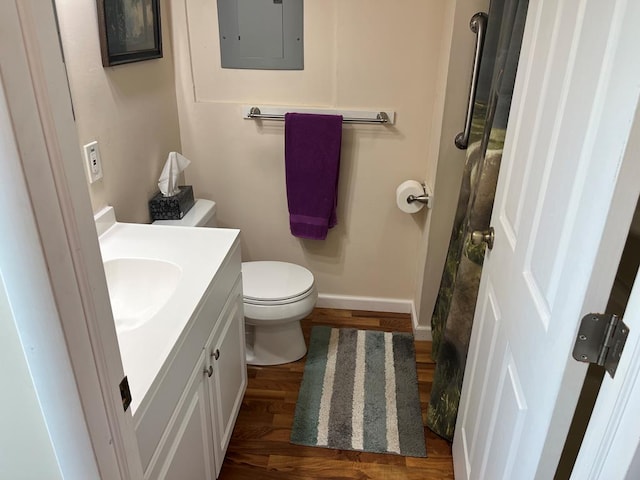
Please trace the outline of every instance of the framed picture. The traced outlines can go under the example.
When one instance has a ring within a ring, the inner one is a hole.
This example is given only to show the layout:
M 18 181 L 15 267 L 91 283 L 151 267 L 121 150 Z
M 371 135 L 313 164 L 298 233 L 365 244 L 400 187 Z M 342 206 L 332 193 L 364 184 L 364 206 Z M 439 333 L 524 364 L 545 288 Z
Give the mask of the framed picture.
M 97 0 L 102 62 L 105 67 L 162 57 L 161 29 L 159 0 Z

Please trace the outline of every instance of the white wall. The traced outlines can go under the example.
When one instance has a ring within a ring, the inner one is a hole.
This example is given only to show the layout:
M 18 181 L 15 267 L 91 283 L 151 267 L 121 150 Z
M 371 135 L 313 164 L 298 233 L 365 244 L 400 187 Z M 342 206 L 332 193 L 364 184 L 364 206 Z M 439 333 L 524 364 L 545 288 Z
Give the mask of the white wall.
M 16 480 L 46 479 L 55 480 L 62 478 L 45 421 L 29 371 L 1 276 L 0 277 L 0 341 L 0 384 L 4 386 L 3 393 L 0 397 L 0 478 Z
M 443 95 L 442 108 L 439 112 L 441 124 L 438 140 L 434 142 L 437 170 L 431 175 L 435 177 L 435 207 L 430 218 L 429 228 L 425 229 L 421 243 L 424 262 L 421 262 L 416 291 L 418 319 L 420 325 L 424 326 L 429 325 L 437 297 L 451 233 L 467 151 L 457 149 L 454 145 L 454 137 L 463 130 L 468 98 L 476 37 L 469 27 L 470 18 L 478 11 L 488 12 L 489 0 L 454 1 L 448 2 L 451 19 L 447 24 L 449 28 L 445 36 L 449 42 L 448 49 L 445 53 L 441 94 Z
M 80 146 L 97 139 L 102 158 L 104 178 L 89 187 L 94 213 L 106 205 L 113 205 L 120 221 L 144 223 L 149 221 L 147 202 L 157 190 L 157 180 L 169 152 L 180 149 L 180 143 L 172 55 L 168 1 L 161 0 L 161 12 L 164 58 L 104 68 L 101 60 L 96 2 L 83 0 L 55 0 L 58 15 Z
M 428 214 L 424 211 L 413 216 L 402 213 L 395 206 L 395 186 L 407 179 L 424 180 L 426 172 L 434 172 L 436 158 L 429 155 L 434 123 L 440 120 L 433 115 L 438 96 L 440 53 L 445 43 L 445 3 L 434 0 L 371 1 L 307 0 L 304 5 L 305 70 L 299 71 L 230 70 L 220 68 L 216 3 L 208 0 L 172 1 L 172 12 L 182 152 L 194 162 L 186 171 L 186 182 L 193 185 L 197 196 L 217 201 L 220 224 L 242 228 L 244 260 L 274 259 L 295 262 L 309 267 L 314 273 L 321 293 L 414 300 L 419 247 Z M 299 105 L 359 109 L 388 108 L 397 111 L 397 121 L 393 127 L 354 125 L 344 126 L 339 191 L 338 226 L 331 231 L 326 241 L 300 240 L 290 235 L 284 182 L 283 123 L 242 120 L 240 108 L 244 104 Z M 433 177 L 425 180 L 433 186 Z
M 194 162 L 186 173 L 187 183 L 194 185 L 196 195 L 217 201 L 220 224 L 242 228 L 244 259 L 276 259 L 296 262 L 312 268 L 322 293 L 415 300 L 422 326 L 429 324 L 446 252 L 464 154 L 454 149 L 451 138 L 462 128 L 474 38 L 468 27 L 469 17 L 488 2 L 439 2 L 435 0 L 368 1 L 309 0 L 305 2 L 305 69 L 297 72 L 220 69 L 216 2 L 205 0 L 162 1 L 164 59 L 108 68 L 101 66 L 95 2 L 56 0 L 81 146 L 96 138 L 100 143 L 105 179 L 89 187 L 94 212 L 106 204 L 114 205 L 120 221 L 148 222 L 147 201 L 156 190 L 157 179 L 168 150 L 180 150 Z M 393 127 L 345 125 L 339 198 L 339 224 L 324 242 L 300 240 L 289 235 L 284 181 L 283 124 L 241 120 L 240 106 L 246 104 L 304 105 L 331 108 L 388 108 L 397 111 L 397 123 Z M 435 210 L 411 216 L 400 212 L 394 205 L 395 186 L 407 178 L 425 180 L 435 191 Z

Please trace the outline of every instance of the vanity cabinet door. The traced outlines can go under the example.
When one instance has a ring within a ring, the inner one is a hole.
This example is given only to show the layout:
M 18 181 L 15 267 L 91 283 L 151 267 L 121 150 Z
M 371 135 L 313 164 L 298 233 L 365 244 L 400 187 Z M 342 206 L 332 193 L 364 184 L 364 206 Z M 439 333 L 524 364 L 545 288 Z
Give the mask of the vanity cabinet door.
M 217 329 L 208 348 L 208 353 L 215 373 L 208 379 L 209 392 L 212 403 L 212 412 L 213 440 L 216 457 L 216 477 L 219 473 L 233 429 L 247 384 L 247 378 L 245 352 L 244 317 L 241 286 L 239 284 L 232 293 L 230 300 L 218 322 L 222 329 Z
M 159 455 L 155 463 L 154 471 L 144 477 L 162 480 L 213 479 L 215 466 L 212 442 L 212 423 L 208 383 L 208 359 L 203 351 L 196 368 L 191 376 L 187 387 L 172 420 L 168 437 L 169 441 L 155 453 Z

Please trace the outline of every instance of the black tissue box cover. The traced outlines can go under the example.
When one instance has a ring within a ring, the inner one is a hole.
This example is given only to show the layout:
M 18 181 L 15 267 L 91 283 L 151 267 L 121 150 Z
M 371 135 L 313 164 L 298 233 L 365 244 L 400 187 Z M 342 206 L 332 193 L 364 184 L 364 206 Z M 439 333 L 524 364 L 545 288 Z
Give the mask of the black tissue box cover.
M 169 197 L 164 197 L 162 193 L 158 192 L 149 202 L 149 210 L 152 221 L 159 220 L 177 220 L 182 219 L 187 212 L 191 209 L 194 204 L 193 188 L 190 184 L 185 186 L 179 186 L 180 191 L 176 195 Z

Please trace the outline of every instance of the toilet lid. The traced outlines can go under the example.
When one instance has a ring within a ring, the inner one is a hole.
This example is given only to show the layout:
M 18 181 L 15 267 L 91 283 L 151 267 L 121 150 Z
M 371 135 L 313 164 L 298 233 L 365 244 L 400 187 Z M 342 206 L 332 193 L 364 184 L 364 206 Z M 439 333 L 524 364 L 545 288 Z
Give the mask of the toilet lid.
M 274 261 L 258 261 L 254 262 L 242 262 L 243 287 L 244 299 L 248 301 L 263 302 L 282 301 L 302 296 L 314 286 L 314 278 L 312 273 L 304 267 L 290 263 Z

